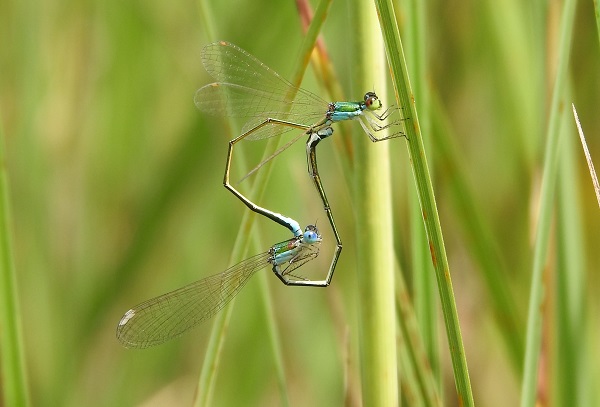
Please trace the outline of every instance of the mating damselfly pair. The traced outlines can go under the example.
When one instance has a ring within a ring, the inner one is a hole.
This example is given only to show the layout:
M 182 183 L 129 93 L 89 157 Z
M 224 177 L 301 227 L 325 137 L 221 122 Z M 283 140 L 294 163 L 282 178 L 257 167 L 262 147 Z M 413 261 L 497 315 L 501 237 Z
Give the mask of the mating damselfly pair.
M 117 337 L 126 347 L 141 348 L 157 345 L 176 337 L 213 316 L 235 296 L 255 272 L 269 265 L 280 280 L 288 285 L 325 287 L 329 285 L 342 249 L 342 244 L 317 168 L 316 145 L 333 134 L 332 124 L 340 121 L 357 120 L 372 142 L 405 136 L 400 130 L 379 138 L 374 135 L 386 129 L 396 130 L 401 124 L 401 120 L 387 121 L 391 114 L 399 109 L 391 107 L 379 114 L 382 104 L 375 92 L 367 92 L 362 100 L 354 102 L 327 102 L 313 93 L 293 85 L 244 50 L 230 43 L 221 41 L 208 45 L 203 49 L 202 58 L 205 69 L 217 81 L 201 88 L 195 93 L 195 104 L 200 110 L 210 114 L 249 118 L 239 136 L 229 142 L 224 179 L 224 185 L 251 210 L 264 216 L 292 231 L 293 238 L 274 245 L 265 252 L 249 258 L 226 270 L 140 304 L 126 312 L 117 326 Z M 336 241 L 336 246 L 326 279 L 310 280 L 294 274 L 294 270 L 318 256 L 321 237 L 315 225 L 308 225 L 304 231 L 296 220 L 257 205 L 230 184 L 230 171 L 234 148 L 241 140 L 257 140 L 277 136 L 292 130 L 298 130 L 298 135 L 258 165 L 253 172 L 304 136 L 307 136 L 306 149 L 308 170 L 322 202 Z

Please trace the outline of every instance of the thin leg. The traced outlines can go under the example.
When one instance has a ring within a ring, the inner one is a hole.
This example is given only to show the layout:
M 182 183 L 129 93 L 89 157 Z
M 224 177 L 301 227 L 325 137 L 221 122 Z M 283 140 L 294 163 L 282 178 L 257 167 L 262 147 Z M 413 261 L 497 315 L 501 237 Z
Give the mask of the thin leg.
M 272 269 L 274 273 L 285 285 L 294 286 L 327 287 L 329 284 L 327 280 L 319 280 L 315 281 L 299 276 L 292 274 L 293 271 L 301 267 L 301 266 L 317 257 L 319 253 L 318 250 L 311 250 L 309 253 L 300 255 L 289 263 L 288 263 L 286 267 L 282 267 L 282 265 L 274 265 Z
M 316 154 L 316 146 L 322 139 L 331 135 L 332 129 L 326 129 L 326 135 L 323 137 L 317 133 L 311 133 L 307 142 L 307 146 L 308 172 L 312 179 L 321 199 L 334 235 L 336 240 L 336 246 L 330 267 L 326 279 L 318 281 L 297 281 L 285 282 L 289 285 L 305 285 L 327 287 L 331 281 L 340 255 L 342 250 L 342 243 L 339 234 L 335 225 L 334 219 L 318 172 Z
M 364 118 L 368 123 L 370 127 L 374 132 L 378 132 L 392 127 L 402 125 L 401 120 L 398 120 L 384 124 L 381 124 L 377 122 L 380 120 L 375 120 L 367 115 L 365 115 Z M 393 134 L 401 134 L 397 132 Z
M 295 280 L 288 278 L 288 275 L 283 276 L 279 274 L 275 273 L 277 276 L 285 285 L 290 286 L 316 287 L 329 287 L 331 279 L 333 273 L 330 268 L 330 273 L 326 280 Z M 339 257 L 339 254 L 336 256 Z M 337 258 L 336 261 L 337 263 Z
M 237 143 L 263 127 L 272 124 L 287 126 L 301 130 L 308 130 L 307 126 L 276 119 L 267 118 L 256 126 L 239 136 L 229 142 L 229 146 L 223 183 L 225 187 L 239 199 L 251 210 L 268 218 L 290 230 L 296 236 L 302 236 L 303 233 L 298 222 L 291 218 L 282 215 L 282 214 L 274 212 L 255 204 L 242 194 L 230 184 L 229 176 L 234 147 Z
M 382 121 L 386 119 L 394 112 L 398 110 L 402 110 L 404 109 L 394 105 L 391 105 L 384 111 L 380 114 L 377 114 L 374 110 L 369 112 L 379 120 Z
M 362 117 L 358 117 L 357 121 L 358 120 L 363 130 L 369 137 L 372 142 L 377 142 L 391 139 L 401 137 L 406 137 L 405 133 L 400 132 L 396 133 L 383 137 L 375 137 L 372 133 L 372 131 L 375 132 L 383 130 L 385 126 L 380 129 L 373 129 L 367 119 Z

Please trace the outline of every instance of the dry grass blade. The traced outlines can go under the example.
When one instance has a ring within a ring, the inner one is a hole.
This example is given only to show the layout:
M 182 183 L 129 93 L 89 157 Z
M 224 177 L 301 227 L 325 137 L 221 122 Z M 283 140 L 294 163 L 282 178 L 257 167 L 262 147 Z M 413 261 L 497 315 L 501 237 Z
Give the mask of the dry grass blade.
M 600 206 L 600 186 L 590 153 L 587 144 L 580 122 L 578 116 L 574 103 L 572 106 L 574 117 L 577 127 L 581 142 L 589 169 L 599 206 Z

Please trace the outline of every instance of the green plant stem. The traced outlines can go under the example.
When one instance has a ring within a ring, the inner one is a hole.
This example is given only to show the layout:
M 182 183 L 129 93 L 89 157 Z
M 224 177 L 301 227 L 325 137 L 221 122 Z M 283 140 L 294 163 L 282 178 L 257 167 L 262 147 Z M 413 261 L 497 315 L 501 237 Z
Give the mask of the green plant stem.
M 600 40 L 600 8 L 598 2 L 598 0 L 593 0 L 594 7 L 594 11 L 596 26 L 598 38 L 599 42 Z
M 282 343 L 275 314 L 275 309 L 269 289 L 269 280 L 272 276 L 271 273 L 262 273 L 258 276 L 261 294 L 264 305 L 269 339 L 272 350 L 277 381 L 280 397 L 280 406 L 287 407 L 290 405 L 289 395 L 287 388 L 283 354 Z
M 391 173 L 389 163 L 389 143 L 385 142 L 373 144 L 365 136 L 356 141 L 355 164 L 355 197 L 354 201 L 357 230 L 357 248 L 360 321 L 360 340 L 359 345 L 361 360 L 363 406 L 398 406 L 398 386 L 396 356 L 396 323 L 394 299 L 394 258 L 391 197 Z M 355 3 L 357 16 L 358 41 L 357 64 L 360 70 L 359 88 L 367 89 L 374 85 L 379 89 L 385 89 L 386 73 L 383 48 L 378 31 L 373 29 L 377 23 L 375 9 L 371 3 L 359 1 Z
M 24 349 L 17 283 L 11 244 L 11 224 L 8 179 L 4 154 L 4 140 L 2 130 L 2 123 L 0 123 L 0 256 L 0 368 L 3 398 L 5 406 L 30 406 L 24 353 Z
M 407 349 L 403 353 L 407 360 L 407 364 L 410 365 L 414 378 L 413 391 L 418 392 L 423 406 L 430 407 L 442 405 L 437 380 L 439 380 L 438 373 L 432 370 L 425 345 L 420 329 L 419 322 L 412 304 L 410 300 L 410 294 L 408 290 L 399 266 L 396 262 L 396 288 L 398 324 L 403 336 L 402 348 Z
M 544 293 L 543 273 L 547 258 L 550 228 L 554 202 L 555 181 L 557 172 L 557 160 L 561 112 L 560 108 L 569 61 L 573 22 L 576 6 L 576 0 L 567 0 L 564 4 L 560 23 L 558 53 L 558 63 L 552 95 L 547 132 L 543 175 L 540 194 L 540 203 L 533 262 L 527 325 L 525 362 L 522 386 L 521 407 L 531 407 L 535 405 L 537 390 L 537 379 L 538 365 L 540 356 Z
M 584 322 L 588 313 L 584 305 L 586 280 L 585 269 L 584 237 L 582 214 L 581 190 L 577 172 L 577 158 L 582 157 L 577 149 L 577 138 L 572 130 L 572 121 L 565 118 L 562 131 L 566 131 L 561 144 L 563 153 L 560 162 L 558 193 L 557 230 L 558 253 L 557 257 L 558 263 L 556 278 L 556 315 L 557 319 L 554 329 L 554 334 L 557 338 L 554 353 L 556 360 L 554 377 L 556 396 L 556 405 L 563 406 L 571 405 L 575 406 L 590 405 L 585 403 L 582 396 L 586 390 L 583 385 L 588 378 L 582 363 L 583 358 L 586 354 L 585 349 L 581 344 L 587 329 Z M 563 372 L 570 372 L 566 376 Z
M 432 370 L 437 378 L 439 388 L 442 388 L 442 378 L 440 362 L 440 334 L 438 326 L 438 305 L 436 294 L 435 274 L 430 261 L 426 235 L 421 221 L 419 200 L 416 190 L 411 189 L 409 193 L 410 215 L 410 234 L 413 244 L 411 248 L 411 260 L 414 270 L 419 272 L 413 272 L 414 301 L 415 309 L 423 339 Z M 407 12 L 409 16 L 406 20 L 407 53 L 408 59 L 412 62 L 409 67 L 410 76 L 415 79 L 413 83 L 415 93 L 419 96 L 416 101 L 417 109 L 420 114 L 421 127 L 425 134 L 429 134 L 430 122 L 430 100 L 428 86 L 426 48 L 427 50 L 426 37 L 427 33 L 426 22 L 426 1 L 412 0 L 406 3 Z M 428 140 L 424 140 L 425 147 L 429 147 Z
M 460 405 L 470 406 L 474 404 L 466 360 L 451 281 L 449 265 L 447 258 L 436 204 L 431 179 L 429 172 L 414 99 L 409 79 L 402 45 L 392 5 L 390 0 L 375 0 L 384 40 L 397 102 L 404 109 L 404 114 L 407 119 L 405 127 L 408 141 L 408 148 L 420 203 L 422 216 L 427 234 L 429 248 L 436 275 L 449 346 Z

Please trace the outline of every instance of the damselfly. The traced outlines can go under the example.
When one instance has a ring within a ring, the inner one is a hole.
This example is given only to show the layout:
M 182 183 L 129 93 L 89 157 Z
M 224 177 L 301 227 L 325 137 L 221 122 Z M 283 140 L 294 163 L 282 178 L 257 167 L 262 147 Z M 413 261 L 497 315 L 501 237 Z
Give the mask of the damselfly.
M 190 329 L 214 316 L 237 295 L 246 283 L 257 271 L 269 266 L 278 278 L 286 285 L 314 285 L 312 281 L 292 272 L 318 256 L 321 237 L 316 226 L 308 225 L 303 235 L 275 244 L 263 253 L 253 256 L 222 272 L 195 282 L 176 290 L 144 302 L 127 311 L 121 319 L 117 327 L 117 338 L 127 348 L 145 348 L 161 344 L 183 334 Z
M 202 59 L 205 69 L 217 82 L 206 85 L 195 93 L 195 104 L 201 111 L 211 114 L 251 118 L 243 127 L 241 135 L 230 141 L 224 177 L 224 186 L 253 211 L 261 214 L 287 228 L 296 236 L 302 233 L 299 223 L 292 219 L 258 206 L 234 188 L 230 182 L 230 167 L 235 145 L 242 140 L 256 140 L 277 136 L 294 129 L 301 130 L 299 134 L 256 167 L 253 172 L 297 141 L 302 135 L 308 135 L 307 152 L 309 172 L 318 191 L 336 240 L 336 249 L 326 280 L 329 285 L 342 248 L 341 240 L 317 170 L 315 150 L 317 143 L 333 134 L 332 124 L 346 120 L 358 120 L 363 130 L 373 142 L 404 136 L 401 130 L 379 138 L 374 135 L 383 130 L 401 125 L 401 120 L 386 122 L 391 114 L 398 109 L 393 106 L 378 114 L 383 105 L 374 92 L 367 92 L 362 101 L 350 102 L 327 102 L 307 90 L 296 87 L 250 54 L 231 43 L 220 41 L 205 46 L 202 53 Z

